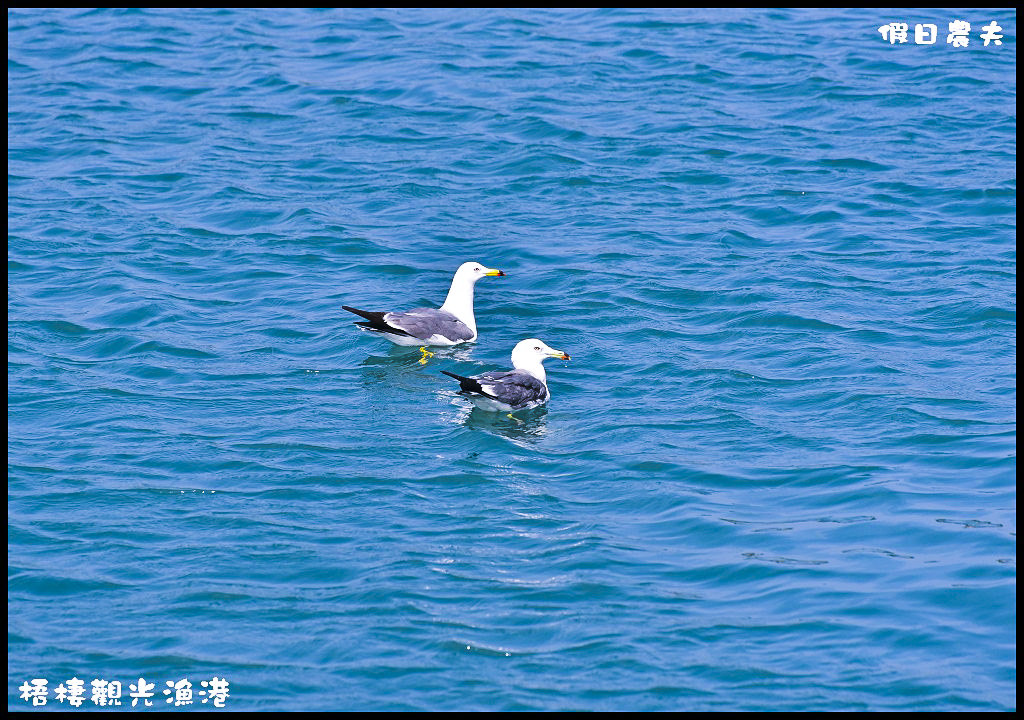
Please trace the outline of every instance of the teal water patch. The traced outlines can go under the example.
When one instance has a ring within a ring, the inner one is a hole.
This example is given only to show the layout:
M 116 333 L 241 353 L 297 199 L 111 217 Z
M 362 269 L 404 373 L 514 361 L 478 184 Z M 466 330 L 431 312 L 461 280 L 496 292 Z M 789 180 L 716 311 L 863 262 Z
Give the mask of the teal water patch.
M 198 710 L 213 677 L 228 680 L 230 710 L 1002 711 L 1016 709 L 1015 584 L 1015 12 L 855 10 L 103 10 L 9 10 L 9 709 L 35 709 L 22 684 L 47 679 L 47 710 L 62 706 L 55 689 L 73 677 L 122 683 L 155 682 L 154 707 L 178 708 L 166 682 L 191 681 Z M 360 332 L 342 305 L 389 311 L 442 303 L 456 266 L 468 259 L 507 272 L 476 285 L 478 341 L 428 358 Z M 517 419 L 472 408 L 441 370 L 469 374 L 508 367 L 513 345 L 536 336 L 574 359 L 547 363 L 551 401 Z M 973 25 L 969 47 L 886 43 L 877 28 L 895 22 L 946 24 L 962 18 Z M 1004 44 L 982 44 L 981 27 L 997 20 Z

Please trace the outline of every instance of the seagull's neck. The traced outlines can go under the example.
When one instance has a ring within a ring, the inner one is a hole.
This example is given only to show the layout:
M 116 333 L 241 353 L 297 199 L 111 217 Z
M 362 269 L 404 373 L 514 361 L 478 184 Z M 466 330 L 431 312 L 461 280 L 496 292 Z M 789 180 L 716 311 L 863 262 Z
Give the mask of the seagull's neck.
M 513 357 L 512 362 L 515 369 L 526 372 L 534 377 L 546 386 L 546 374 L 541 360 L 532 357 L 527 359 Z
M 445 301 L 440 309 L 452 314 L 469 327 L 475 338 L 477 331 L 473 309 L 474 283 L 472 279 L 456 275 L 453 279 L 451 286 Z

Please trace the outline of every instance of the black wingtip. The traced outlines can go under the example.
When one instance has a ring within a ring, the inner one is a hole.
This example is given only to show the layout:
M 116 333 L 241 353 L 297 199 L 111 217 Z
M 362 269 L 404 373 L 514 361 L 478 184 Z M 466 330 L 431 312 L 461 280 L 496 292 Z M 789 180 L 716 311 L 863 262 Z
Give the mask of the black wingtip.
M 342 309 L 357 315 L 368 319 L 368 317 L 371 313 L 364 311 L 348 306 L 343 305 Z
M 355 324 L 369 330 L 381 333 L 386 333 L 411 337 L 410 333 L 390 325 L 384 320 L 385 312 L 373 312 L 360 310 L 352 307 L 343 305 L 342 309 L 346 310 L 363 318 L 369 322 L 355 322 Z
M 474 378 L 461 376 L 447 371 L 441 370 L 442 373 L 451 377 L 459 381 L 461 391 L 467 393 L 472 393 L 491 398 L 495 397 L 484 390 L 478 380 Z

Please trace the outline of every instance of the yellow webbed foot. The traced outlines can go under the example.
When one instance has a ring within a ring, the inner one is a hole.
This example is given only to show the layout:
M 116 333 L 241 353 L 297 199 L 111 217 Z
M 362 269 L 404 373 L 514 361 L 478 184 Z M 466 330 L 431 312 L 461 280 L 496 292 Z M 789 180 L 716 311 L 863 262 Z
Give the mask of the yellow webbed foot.
M 420 347 L 421 357 L 418 364 L 426 364 L 429 357 L 433 357 L 434 353 L 427 350 L 425 346 L 424 347 Z

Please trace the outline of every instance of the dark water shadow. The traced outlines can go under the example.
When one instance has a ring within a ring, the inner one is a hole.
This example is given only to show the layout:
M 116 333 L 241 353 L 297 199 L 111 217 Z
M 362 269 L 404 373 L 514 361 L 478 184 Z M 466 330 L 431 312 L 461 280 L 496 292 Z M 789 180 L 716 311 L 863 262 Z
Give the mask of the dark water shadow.
M 547 434 L 547 409 L 543 406 L 510 414 L 501 412 L 489 412 L 473 406 L 459 415 L 459 420 L 468 429 L 500 436 L 519 444 L 535 444 Z
M 448 361 L 460 363 L 472 361 L 473 346 L 447 347 L 432 347 L 426 348 L 431 355 L 424 357 L 419 348 L 391 345 L 382 352 L 369 355 L 359 364 L 363 366 L 376 366 L 380 365 L 393 367 L 426 368 L 436 367 L 440 364 Z

